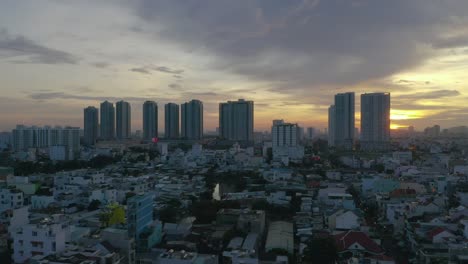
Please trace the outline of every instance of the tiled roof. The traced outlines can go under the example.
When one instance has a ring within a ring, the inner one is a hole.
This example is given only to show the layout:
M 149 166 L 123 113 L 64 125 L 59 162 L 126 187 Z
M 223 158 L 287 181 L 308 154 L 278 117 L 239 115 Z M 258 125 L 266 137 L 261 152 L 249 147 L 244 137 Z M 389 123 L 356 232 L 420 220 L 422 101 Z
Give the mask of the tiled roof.
M 384 253 L 383 249 L 374 241 L 370 238 L 364 233 L 359 231 L 354 231 L 350 230 L 350 231 L 345 232 L 335 235 L 334 238 L 339 252 L 347 251 L 353 244 L 357 243 L 363 247 L 366 251 L 372 254 L 379 255 Z

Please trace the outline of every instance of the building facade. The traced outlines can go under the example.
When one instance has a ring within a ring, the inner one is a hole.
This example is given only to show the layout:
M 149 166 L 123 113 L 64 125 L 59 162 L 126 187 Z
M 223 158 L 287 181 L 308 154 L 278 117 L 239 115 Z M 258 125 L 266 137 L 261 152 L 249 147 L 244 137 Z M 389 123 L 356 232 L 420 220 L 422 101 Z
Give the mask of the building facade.
M 241 141 L 253 141 L 254 121 L 254 101 L 246 101 L 242 99 L 237 100 L 239 101 L 229 101 L 225 103 L 220 103 L 219 108 L 219 127 L 220 137 L 224 139 L 230 140 Z
M 390 93 L 370 93 L 361 95 L 361 149 L 368 150 L 384 150 L 389 148 L 390 140 Z
M 90 106 L 84 109 L 84 136 L 83 140 L 84 144 L 90 146 L 95 144 L 97 140 L 98 136 L 98 130 L 99 124 L 98 115 L 99 117 L 98 109 L 94 107 Z
M 28 224 L 21 227 L 12 234 L 14 251 L 13 256 L 14 263 L 23 263 L 32 257 L 37 256 L 45 256 L 56 253 L 59 253 L 65 250 L 67 236 L 70 234 L 69 227 L 62 223 L 54 223 L 49 220 L 44 220 L 37 224 Z
M 328 110 L 328 146 L 330 147 L 334 147 L 335 145 L 335 119 L 335 105 L 331 105 Z
M 100 104 L 100 137 L 104 140 L 111 140 L 115 139 L 115 109 L 113 103 L 111 103 L 107 101 L 104 102 Z
M 151 140 L 153 138 L 157 138 L 158 136 L 158 107 L 156 102 L 152 101 L 146 101 L 143 105 L 143 139 L 147 140 Z
M 124 101 L 120 101 L 116 103 L 116 137 L 121 140 L 123 139 L 127 139 L 131 137 L 131 107 L 129 103 Z
M 304 154 L 304 148 L 299 145 L 301 131 L 300 127 L 296 124 L 286 123 L 282 120 L 274 120 L 272 128 L 272 150 L 274 159 L 278 159 L 287 158 L 293 160 L 299 160 L 303 158 Z
M 29 149 L 47 149 L 59 146 L 63 148 L 64 153 L 64 157 L 60 159 L 69 160 L 75 159 L 79 156 L 80 150 L 80 129 L 75 127 L 64 127 L 66 128 L 58 127 L 27 127 L 22 125 L 18 125 L 12 132 L 13 136 L 13 147 L 16 152 L 25 151 Z
M 178 139 L 180 134 L 179 129 L 179 107 L 177 104 L 173 103 L 169 103 L 165 105 L 165 138 L 170 139 Z
M 198 100 L 192 100 L 189 102 L 187 102 L 181 105 L 181 137 L 185 139 L 198 140 L 203 138 L 203 103 Z
M 136 242 L 140 236 L 143 232 L 153 221 L 153 200 L 151 194 L 146 194 L 142 195 L 136 195 L 128 199 L 127 204 L 127 220 L 128 234 L 130 238 L 134 238 Z

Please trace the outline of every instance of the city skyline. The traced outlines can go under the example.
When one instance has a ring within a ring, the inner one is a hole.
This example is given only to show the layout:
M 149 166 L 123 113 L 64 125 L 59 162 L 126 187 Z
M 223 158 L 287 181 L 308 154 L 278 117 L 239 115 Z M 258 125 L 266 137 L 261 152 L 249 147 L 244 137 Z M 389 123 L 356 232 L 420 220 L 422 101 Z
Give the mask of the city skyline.
M 245 98 L 256 102 L 256 130 L 268 130 L 272 119 L 282 118 L 304 126 L 327 127 L 327 112 L 335 94 L 350 91 L 358 93 L 388 92 L 392 94 L 392 128 L 411 125 L 420 130 L 438 123 L 443 128 L 468 124 L 468 110 L 464 103 L 468 98 L 464 74 L 467 68 L 466 0 L 452 1 L 448 4 L 424 1 L 284 1 L 280 2 L 246 1 L 239 2 L 191 1 L 184 3 L 176 1 L 141 1 L 129 2 L 106 2 L 12 1 L 4 3 L 0 13 L 0 75 L 2 82 L 0 105 L 0 131 L 10 131 L 17 124 L 82 126 L 82 109 L 88 105 L 96 105 L 105 100 L 113 101 L 126 100 L 133 106 L 132 125 L 136 129 L 142 127 L 142 103 L 147 100 L 154 100 L 161 106 L 172 101 L 181 103 L 196 98 L 204 102 L 206 130 L 213 130 L 218 126 L 218 102 Z M 355 108 L 360 110 L 360 98 L 356 98 Z M 359 111 L 356 110 L 356 126 L 359 127 Z M 86 22 L 82 18 L 83 13 L 87 13 Z M 330 22 L 340 26 L 329 27 Z

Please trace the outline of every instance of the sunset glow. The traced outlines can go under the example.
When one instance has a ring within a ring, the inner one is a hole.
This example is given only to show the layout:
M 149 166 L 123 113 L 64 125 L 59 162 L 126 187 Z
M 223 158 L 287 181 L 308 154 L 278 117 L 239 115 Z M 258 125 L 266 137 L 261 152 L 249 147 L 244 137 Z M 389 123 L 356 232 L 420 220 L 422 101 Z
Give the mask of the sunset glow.
M 0 130 L 9 130 L 19 123 L 34 125 L 65 125 L 82 126 L 82 109 L 89 105 L 97 106 L 100 102 L 126 100 L 132 105 L 132 130 L 140 130 L 142 125 L 142 102 L 153 99 L 161 106 L 169 102 L 179 103 L 194 99 L 204 101 L 205 130 L 214 130 L 218 125 L 218 102 L 243 98 L 255 101 L 255 130 L 269 130 L 273 119 L 282 118 L 306 126 L 327 127 L 327 111 L 335 93 L 356 91 L 356 121 L 359 122 L 359 94 L 369 92 L 391 92 L 391 118 L 403 126 L 414 125 L 418 130 L 436 124 L 446 127 L 468 124 L 466 73 L 468 69 L 467 37 L 466 0 L 450 5 L 412 1 L 365 1 L 358 5 L 348 1 L 278 1 L 277 5 L 267 5 L 254 1 L 232 1 L 228 4 L 218 1 L 96 1 L 91 5 L 85 1 L 45 1 L 7 1 L 0 10 L 0 74 L 2 81 L 0 103 Z M 377 32 L 373 24 L 379 17 L 386 18 Z M 331 23 L 339 24 L 337 28 L 322 27 Z M 163 116 L 161 111 L 159 126 L 163 128 Z M 87 14 L 85 21 L 81 14 Z

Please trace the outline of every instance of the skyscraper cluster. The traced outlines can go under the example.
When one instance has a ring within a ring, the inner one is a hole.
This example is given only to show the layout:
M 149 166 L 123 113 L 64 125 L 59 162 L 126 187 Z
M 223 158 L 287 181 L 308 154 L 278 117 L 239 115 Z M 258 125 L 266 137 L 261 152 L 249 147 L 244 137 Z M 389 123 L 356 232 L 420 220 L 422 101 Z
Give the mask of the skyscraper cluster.
M 90 106 L 84 109 L 84 143 L 87 145 L 94 145 L 98 138 L 104 140 L 112 140 L 117 139 L 122 140 L 130 138 L 131 134 L 131 107 L 128 102 L 122 101 L 117 102 L 114 108 L 114 104 L 108 101 L 105 101 L 100 104 L 100 109 Z M 98 110 L 100 114 L 100 124 L 98 117 Z
M 102 140 L 112 140 L 116 139 L 121 140 L 129 139 L 131 136 L 131 107 L 129 103 L 124 101 L 120 101 L 115 104 L 105 101 L 100 104 L 100 109 L 90 106 L 84 109 L 84 143 L 87 145 L 94 145 L 98 138 Z M 166 139 L 181 139 L 198 140 L 203 138 L 203 103 L 199 100 L 192 100 L 182 104 L 179 112 L 179 105 L 174 103 L 167 103 L 164 108 L 164 125 L 165 123 L 164 135 Z M 158 104 L 154 101 L 145 101 L 143 105 L 143 139 L 148 141 L 158 137 Z M 100 114 L 100 122 L 99 124 L 98 111 Z
M 90 106 L 84 109 L 84 143 L 87 145 L 94 145 L 98 139 L 105 140 L 124 140 L 131 137 L 131 107 L 129 103 L 124 101 L 120 101 L 116 103 L 115 108 L 113 103 L 105 101 L 100 104 L 100 109 Z M 180 105 L 171 102 L 164 105 L 164 135 L 165 139 L 175 140 L 179 139 L 194 140 L 199 140 L 203 138 L 204 126 L 204 110 L 203 103 L 199 100 L 194 99 Z M 219 135 L 222 139 L 234 141 L 253 141 L 254 121 L 254 102 L 240 99 L 236 101 L 223 102 L 219 104 Z M 143 139 L 148 141 L 158 137 L 158 106 L 156 102 L 152 101 L 145 101 L 143 105 Z M 100 121 L 99 123 L 98 112 L 100 115 Z
M 176 139 L 199 140 L 203 138 L 203 132 L 204 130 L 203 121 L 204 123 L 203 114 L 204 111 L 203 104 L 200 100 L 191 100 L 180 105 L 173 103 L 167 103 L 165 106 L 165 122 L 165 139 Z
M 366 150 L 383 150 L 389 148 L 390 136 L 390 93 L 369 93 L 361 95 L 361 136 L 360 141 L 361 149 Z M 345 149 L 352 149 L 356 140 L 355 125 L 355 97 L 354 93 L 341 93 L 334 96 L 334 105 L 329 106 L 328 117 L 329 115 L 328 124 L 329 146 Z

